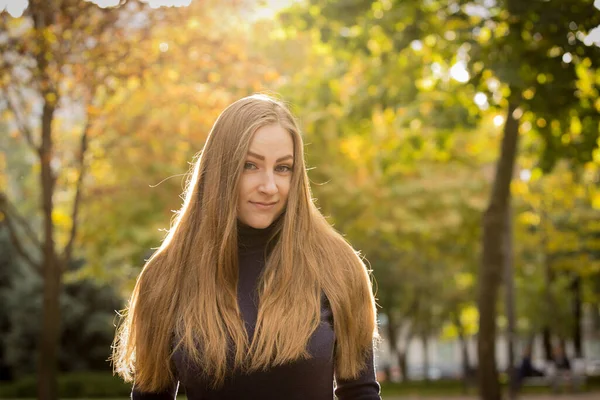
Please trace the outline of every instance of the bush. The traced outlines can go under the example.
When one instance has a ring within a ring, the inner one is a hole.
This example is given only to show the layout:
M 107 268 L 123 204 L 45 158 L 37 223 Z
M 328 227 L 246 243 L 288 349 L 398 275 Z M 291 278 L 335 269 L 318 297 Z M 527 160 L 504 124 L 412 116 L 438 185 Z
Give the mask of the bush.
M 120 378 L 104 372 L 84 372 L 67 374 L 59 376 L 59 397 L 62 398 L 125 398 L 129 397 L 131 390 L 131 385 L 123 382 Z M 33 398 L 37 397 L 37 389 L 36 378 L 33 376 L 29 376 L 12 383 L 0 385 L 0 398 Z
M 37 397 L 37 392 L 36 381 L 34 376 L 28 376 L 22 378 L 15 382 L 10 384 L 4 384 L 0 386 L 0 398 L 33 398 Z

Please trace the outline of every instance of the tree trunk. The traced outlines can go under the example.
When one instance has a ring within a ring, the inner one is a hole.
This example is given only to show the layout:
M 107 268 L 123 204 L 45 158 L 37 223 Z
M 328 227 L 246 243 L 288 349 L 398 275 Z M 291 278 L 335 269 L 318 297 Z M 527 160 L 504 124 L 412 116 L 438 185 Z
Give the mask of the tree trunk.
M 502 277 L 504 254 L 504 248 L 506 220 L 510 195 L 510 186 L 517 152 L 518 134 L 518 122 L 513 116 L 516 106 L 515 102 L 509 102 L 502 143 L 500 158 L 497 164 L 490 203 L 483 218 L 483 252 L 481 268 L 479 273 L 478 298 L 479 320 L 478 350 L 479 370 L 479 389 L 482 400 L 501 400 L 501 388 L 499 384 L 495 353 L 497 304 L 499 285 Z
M 552 349 L 551 336 L 551 332 L 548 326 L 544 327 L 542 332 L 543 340 L 544 354 L 546 361 L 550 362 L 553 361 Z
M 56 180 L 56 175 L 53 169 L 52 163 L 54 155 L 52 126 L 55 110 L 60 97 L 59 89 L 56 85 L 55 78 L 49 71 L 49 62 L 52 49 L 47 34 L 36 36 L 36 44 L 38 48 L 35 55 L 40 85 L 40 93 L 43 103 L 40 128 L 41 132 L 41 141 L 37 149 L 40 165 L 41 202 L 44 238 L 42 248 L 42 259 L 43 295 L 41 330 L 38 347 L 37 383 L 38 399 L 43 400 L 58 400 L 57 368 L 58 362 L 58 351 L 60 335 L 60 308 L 59 304 L 61 288 L 62 270 L 62 261 L 57 254 L 54 237 L 53 212 L 53 197 Z M 44 32 L 56 23 L 56 13 L 51 3 L 39 1 L 31 1 L 29 6 L 36 32 Z
M 468 343 L 467 339 L 462 331 L 459 334 L 459 338 L 461 347 L 462 365 L 463 374 L 466 378 L 470 373 L 471 369 L 469 357 Z
M 7 289 L 13 287 L 14 277 L 14 271 L 17 265 L 13 260 L 18 257 L 17 252 L 12 248 L 12 244 L 9 238 L 9 234 L 5 236 L 9 229 L 7 221 L 8 217 L 4 214 L 0 204 L 0 291 L 4 292 Z M 0 381 L 9 381 L 13 379 L 11 366 L 7 357 L 8 349 L 4 346 L 0 346 Z M 14 328 L 5 306 L 0 312 L 0 337 L 6 337 Z M 0 191 L 0 203 L 5 195 Z M 0 169 L 0 174 L 4 173 Z
M 463 393 L 467 395 L 470 378 L 471 373 L 471 369 L 469 359 L 468 344 L 466 336 L 465 338 L 464 328 L 457 314 L 454 314 L 454 323 L 457 328 L 461 349 L 462 377 L 463 389 Z
M 572 337 L 574 345 L 576 358 L 583 358 L 582 337 L 581 323 L 582 315 L 581 283 L 581 276 L 576 275 L 573 280 L 571 287 L 572 294 L 573 310 L 574 320 Z
M 53 207 L 53 198 L 55 179 L 51 164 L 53 156 L 52 129 L 52 123 L 54 112 L 54 100 L 46 98 L 43 109 L 41 126 L 42 138 L 39 154 L 41 169 L 42 200 L 44 235 L 42 271 L 43 279 L 43 285 L 42 326 L 39 344 L 39 353 L 37 374 L 38 382 L 38 400 L 58 400 L 57 370 L 59 337 L 60 333 L 60 311 L 59 302 L 61 289 L 62 265 L 56 253 L 54 238 L 54 228 L 52 219 Z
M 40 345 L 39 348 L 38 385 L 38 399 L 47 400 L 53 400 L 58 399 L 57 374 L 58 356 L 58 346 L 60 334 L 60 308 L 59 303 L 61 288 L 61 275 L 59 271 L 60 266 L 51 255 L 45 261 L 43 265 L 44 270 L 43 293 L 43 310 L 41 335 L 39 341 Z
M 423 365 L 424 381 L 429 382 L 429 367 L 428 346 L 428 336 L 427 332 L 426 332 L 422 334 L 423 356 Z
M 398 337 L 398 329 L 395 318 L 392 316 L 392 312 L 389 310 L 388 315 L 387 333 L 390 346 L 390 358 L 393 359 L 397 357 L 398 351 L 397 341 Z M 392 365 L 387 365 L 385 369 L 386 378 L 388 381 L 392 381 Z
M 546 361 L 550 362 L 553 361 L 552 340 L 552 334 L 550 326 L 550 320 L 554 306 L 554 301 L 551 289 L 555 279 L 554 272 L 552 266 L 553 263 L 552 256 L 549 252 L 548 241 L 549 243 L 547 223 L 550 223 L 543 201 L 542 200 L 540 211 L 541 245 L 543 254 L 545 289 L 546 312 L 545 321 L 545 325 L 542 332 L 543 336 L 543 344 Z
M 398 365 L 399 365 L 401 381 L 404 382 L 409 381 L 411 377 L 408 372 L 407 357 L 408 349 L 410 346 L 410 342 L 412 339 L 412 334 L 409 327 L 409 331 L 406 336 L 403 345 L 398 351 Z
M 508 364 L 507 371 L 509 382 L 509 400 L 517 399 L 517 381 L 515 371 L 515 358 L 514 349 L 515 327 L 514 281 L 513 267 L 512 224 L 512 211 L 509 200 L 506 216 L 505 251 L 504 261 L 505 271 L 504 283 L 506 302 L 507 331 L 507 335 Z
M 600 330 L 600 304 L 596 304 L 596 306 L 591 308 L 591 321 L 593 330 Z M 592 287 L 595 293 L 600 293 L 600 272 L 599 272 L 587 280 L 592 282 Z
M 399 351 L 398 354 L 398 361 L 400 373 L 400 377 L 402 382 L 407 382 L 410 378 L 410 377 L 407 370 L 407 349 L 408 345 L 406 347 Z

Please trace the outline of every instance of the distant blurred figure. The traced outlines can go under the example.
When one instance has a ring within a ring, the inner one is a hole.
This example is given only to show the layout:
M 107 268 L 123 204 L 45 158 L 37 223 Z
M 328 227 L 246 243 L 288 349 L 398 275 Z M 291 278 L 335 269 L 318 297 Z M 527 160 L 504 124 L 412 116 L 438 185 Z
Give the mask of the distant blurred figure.
M 571 371 L 571 364 L 561 344 L 557 344 L 553 349 L 553 359 L 554 375 L 552 381 L 552 386 L 554 393 L 558 392 L 559 388 L 563 388 L 567 386 L 572 390 L 573 382 L 573 377 Z
M 554 347 L 553 352 L 553 357 L 555 366 L 558 371 L 570 371 L 571 367 L 570 362 L 563 349 L 562 345 L 559 344 Z
M 523 351 L 523 355 L 522 358 L 521 363 L 518 370 L 518 381 L 519 387 L 527 377 L 543 377 L 544 373 L 533 366 L 531 358 L 531 348 L 528 346 L 526 346 Z

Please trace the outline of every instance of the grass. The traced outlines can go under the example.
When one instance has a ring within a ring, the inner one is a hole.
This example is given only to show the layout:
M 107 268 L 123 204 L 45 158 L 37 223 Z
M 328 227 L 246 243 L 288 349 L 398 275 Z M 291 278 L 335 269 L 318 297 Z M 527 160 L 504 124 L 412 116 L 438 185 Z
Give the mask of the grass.
M 70 398 L 82 400 L 103 399 L 103 400 L 122 399 L 129 397 L 130 385 L 125 384 L 117 378 L 105 373 L 80 373 L 76 374 L 66 374 L 59 377 L 59 384 L 62 393 L 60 398 Z M 465 393 L 462 381 L 449 380 L 427 382 L 419 381 L 400 383 L 382 382 L 382 398 L 397 396 L 413 396 L 426 397 L 430 396 L 451 397 L 468 395 L 472 396 L 477 394 L 477 389 L 474 385 L 470 385 Z M 36 393 L 35 382 L 32 376 L 10 384 L 0 384 L 0 399 L 33 399 Z M 552 391 L 547 387 L 524 387 L 520 394 L 548 394 Z M 600 377 L 588 378 L 585 391 L 600 391 Z M 180 394 L 177 400 L 185 400 L 186 396 L 182 393 L 180 387 Z
M 472 396 L 477 394 L 477 387 L 474 385 L 468 385 L 466 393 L 462 381 L 450 380 L 442 380 L 431 382 L 417 381 L 401 383 L 392 383 L 386 382 L 381 384 L 382 390 L 382 396 L 405 396 L 409 395 L 430 396 L 453 396 L 470 395 Z M 520 391 L 521 394 L 547 394 L 551 393 L 551 388 L 543 386 L 524 386 Z M 600 377 L 592 377 L 587 380 L 585 391 L 600 391 Z M 507 392 L 507 384 L 503 382 L 503 390 Z

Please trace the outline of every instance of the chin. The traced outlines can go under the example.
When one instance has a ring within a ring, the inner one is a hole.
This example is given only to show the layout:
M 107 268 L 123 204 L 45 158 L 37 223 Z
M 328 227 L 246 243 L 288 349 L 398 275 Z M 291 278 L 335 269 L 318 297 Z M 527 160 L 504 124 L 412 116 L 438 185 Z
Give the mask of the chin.
M 270 226 L 274 220 L 274 218 L 251 218 L 245 223 L 249 226 L 256 229 L 262 229 L 266 228 Z
M 265 229 L 270 226 L 270 222 L 269 224 L 263 223 L 257 223 L 259 224 L 255 224 L 249 225 L 252 227 L 256 229 Z

